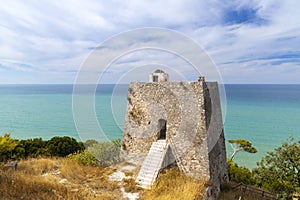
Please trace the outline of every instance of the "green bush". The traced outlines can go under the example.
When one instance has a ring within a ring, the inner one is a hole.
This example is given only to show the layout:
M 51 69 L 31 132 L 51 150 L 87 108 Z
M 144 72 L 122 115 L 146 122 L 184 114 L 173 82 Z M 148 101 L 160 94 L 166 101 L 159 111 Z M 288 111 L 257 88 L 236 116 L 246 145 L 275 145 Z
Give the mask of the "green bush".
M 7 133 L 3 135 L 5 136 L 0 136 L 0 162 L 6 161 L 13 158 L 13 150 L 18 146 L 19 142 L 16 140 L 10 137 L 10 134 Z
M 86 149 L 82 152 L 76 152 L 72 154 L 70 154 L 67 156 L 68 158 L 77 162 L 80 164 L 85 165 L 92 165 L 97 164 L 97 159 Z
M 295 141 L 292 137 L 288 141 L 283 143 L 281 147 L 275 148 L 273 152 L 268 152 L 266 156 L 257 163 L 258 167 L 252 170 L 252 172 L 248 169 L 244 167 L 240 167 L 231 160 L 227 160 L 230 180 L 235 182 L 254 185 L 271 191 L 276 194 L 278 199 L 292 199 L 292 195 L 295 194 L 300 193 L 300 141 Z
M 111 142 L 104 142 L 92 145 L 92 146 L 88 148 L 88 151 L 93 155 L 94 155 L 97 160 L 98 160 L 97 163 L 106 166 L 110 166 L 110 165 L 118 163 L 120 159 L 119 156 L 119 155 L 121 144 L 120 140 L 114 140 Z
M 119 160 L 119 155 L 121 144 L 121 140 L 117 139 L 119 140 L 114 140 L 110 142 L 98 142 L 92 141 L 92 145 L 91 143 L 86 150 L 80 153 L 74 153 L 69 155 L 68 157 L 73 160 L 77 161 L 78 163 L 86 165 L 95 164 L 99 164 L 105 166 L 110 166 L 110 165 L 118 163 L 120 159 Z
M 50 139 L 50 140 L 46 142 L 46 148 L 49 152 L 51 156 L 58 156 L 63 157 L 68 155 L 72 153 L 84 150 L 84 146 L 83 143 L 79 142 L 78 142 L 73 138 L 67 137 L 69 136 L 59 137 L 58 136 Z
M 93 139 L 88 139 L 90 140 L 86 140 L 84 143 L 84 146 L 87 148 L 94 145 L 94 144 L 98 144 L 98 141 L 97 141 Z
M 62 137 L 54 137 L 47 141 L 44 141 L 40 138 L 29 139 L 21 140 L 17 140 L 10 137 L 10 134 L 4 134 L 4 136 L 0 136 L 0 162 L 5 162 L 12 159 L 22 159 L 30 157 L 47 156 L 56 156 L 63 157 L 72 153 L 77 152 L 83 151 L 85 148 L 82 142 L 78 142 L 74 139 L 66 136 Z
M 13 158 L 16 159 L 31 157 L 35 157 L 43 155 L 44 156 L 50 155 L 49 151 L 46 148 L 46 142 L 44 141 L 40 138 L 36 138 L 32 139 L 20 140 L 19 143 L 13 151 Z
M 228 159 L 227 160 L 229 174 L 229 178 L 231 182 L 232 181 L 239 183 L 250 184 L 254 184 L 254 180 L 253 180 L 251 171 L 248 168 L 244 167 L 240 167 L 235 163 L 232 160 Z

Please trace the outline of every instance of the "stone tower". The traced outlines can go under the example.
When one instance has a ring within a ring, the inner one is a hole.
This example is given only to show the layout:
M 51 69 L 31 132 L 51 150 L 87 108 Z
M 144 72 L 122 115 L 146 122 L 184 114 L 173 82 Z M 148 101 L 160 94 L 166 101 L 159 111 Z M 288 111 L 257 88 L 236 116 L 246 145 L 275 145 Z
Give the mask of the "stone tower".
M 203 76 L 196 82 L 179 82 L 159 81 L 153 81 L 157 71 L 163 77 L 169 77 L 162 71 L 157 70 L 150 75 L 150 82 L 134 82 L 129 85 L 127 101 L 128 100 L 121 151 L 121 156 L 126 160 L 135 160 L 137 164 L 141 164 L 151 150 L 154 143 L 161 140 L 166 142 L 167 148 L 163 156 L 163 160 L 160 166 L 164 167 L 175 163 L 181 171 L 193 177 L 207 181 L 210 184 L 207 190 L 207 199 L 215 199 L 220 191 L 220 185 L 224 182 L 228 181 L 228 173 L 226 161 L 226 153 L 221 110 L 218 86 L 217 82 L 206 82 Z

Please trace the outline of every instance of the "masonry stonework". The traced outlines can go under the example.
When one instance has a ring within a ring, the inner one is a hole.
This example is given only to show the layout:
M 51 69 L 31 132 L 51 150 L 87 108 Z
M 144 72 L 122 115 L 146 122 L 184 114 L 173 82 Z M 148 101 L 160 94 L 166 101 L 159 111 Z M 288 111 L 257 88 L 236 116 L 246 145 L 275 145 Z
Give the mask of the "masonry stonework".
M 206 82 L 202 78 L 197 82 L 137 82 L 131 83 L 128 92 L 127 100 L 128 100 L 122 144 L 121 155 L 125 160 L 135 158 L 142 161 L 145 157 L 151 146 L 152 142 L 156 141 L 165 137 L 170 149 L 168 151 L 163 165 L 167 166 L 175 162 L 180 170 L 190 176 L 207 181 L 210 184 L 207 190 L 206 199 L 216 199 L 222 183 L 228 181 L 228 176 L 226 160 L 225 142 L 223 130 L 222 119 L 218 86 L 217 82 Z M 163 119 L 166 124 L 166 131 L 165 136 L 162 136 L 160 123 Z

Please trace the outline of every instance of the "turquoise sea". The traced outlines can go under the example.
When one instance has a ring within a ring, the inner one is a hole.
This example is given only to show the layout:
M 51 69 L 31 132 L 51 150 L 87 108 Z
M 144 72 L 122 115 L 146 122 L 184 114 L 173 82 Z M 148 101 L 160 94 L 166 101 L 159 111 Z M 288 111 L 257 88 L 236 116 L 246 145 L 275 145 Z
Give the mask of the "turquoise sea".
M 225 85 L 227 101 L 224 126 L 226 140 L 243 138 L 249 140 L 258 150 L 257 154 L 238 153 L 235 160 L 239 165 L 244 165 L 250 168 L 255 167 L 257 161 L 269 151 L 280 145 L 291 136 L 300 141 L 300 85 Z M 48 139 L 54 136 L 60 136 L 67 135 L 80 140 L 81 136 L 77 133 L 72 114 L 72 85 L 0 85 L 0 133 L 10 132 L 12 137 L 20 139 L 39 137 L 44 139 Z M 121 138 L 126 106 L 127 85 L 102 85 L 97 88 L 95 95 L 95 105 L 96 115 L 103 132 L 111 139 Z M 97 139 L 98 135 L 91 130 L 85 133 L 88 137 Z M 227 153 L 228 157 L 232 151 L 227 143 Z

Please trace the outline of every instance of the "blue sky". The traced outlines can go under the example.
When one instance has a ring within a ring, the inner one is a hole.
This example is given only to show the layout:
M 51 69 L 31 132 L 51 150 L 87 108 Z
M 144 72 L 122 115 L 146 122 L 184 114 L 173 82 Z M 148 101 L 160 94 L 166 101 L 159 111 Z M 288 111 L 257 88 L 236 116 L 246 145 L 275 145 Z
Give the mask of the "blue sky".
M 165 28 L 181 32 L 199 44 L 211 58 L 217 67 L 225 83 L 300 83 L 300 32 L 299 13 L 300 2 L 295 0 L 267 0 L 261 1 L 257 0 L 247 1 L 226 0 L 220 1 L 216 0 L 208 1 L 191 0 L 183 1 L 168 0 L 164 1 L 117 1 L 70 0 L 52 1 L 20 1 L 16 0 L 0 4 L 0 84 L 45 83 L 73 83 L 80 68 L 93 49 L 109 38 L 119 33 L 133 29 L 147 27 L 156 27 Z M 181 72 L 191 73 L 183 61 L 171 55 L 153 51 L 142 51 L 127 55 L 117 60 L 107 75 L 106 82 L 118 82 L 121 74 L 125 72 L 125 68 L 139 69 L 131 71 L 131 77 L 137 77 L 142 80 L 147 79 L 148 75 L 140 76 L 158 66 L 163 67 L 181 66 Z M 187 75 L 188 79 L 195 78 Z

